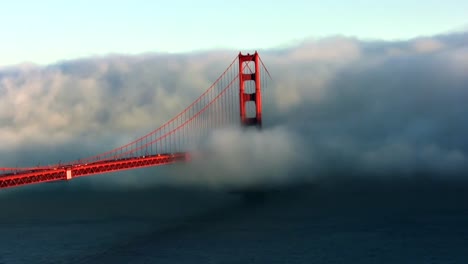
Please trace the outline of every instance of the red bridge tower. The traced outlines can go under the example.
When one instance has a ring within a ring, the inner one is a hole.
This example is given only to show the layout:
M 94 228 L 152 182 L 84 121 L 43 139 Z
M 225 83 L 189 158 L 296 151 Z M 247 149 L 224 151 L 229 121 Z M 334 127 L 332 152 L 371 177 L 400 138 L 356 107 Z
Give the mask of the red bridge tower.
M 261 81 L 260 60 L 257 51 L 253 54 L 244 55 L 240 52 L 238 57 L 239 65 L 239 86 L 240 110 L 241 126 L 255 126 L 260 130 L 262 126 L 262 111 L 261 88 Z M 253 101 L 255 105 L 255 116 L 248 116 L 247 111 L 247 102 Z M 246 91 L 246 81 L 254 81 L 254 89 L 249 85 L 249 91 Z M 254 69 L 248 66 L 250 62 L 254 62 Z

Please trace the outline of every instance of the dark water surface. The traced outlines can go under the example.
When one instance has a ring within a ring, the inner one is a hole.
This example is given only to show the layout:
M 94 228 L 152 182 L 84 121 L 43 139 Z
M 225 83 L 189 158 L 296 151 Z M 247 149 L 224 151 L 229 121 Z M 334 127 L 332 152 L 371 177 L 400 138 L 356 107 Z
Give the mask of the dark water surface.
M 40 187 L 2 190 L 0 194 L 0 263 L 468 263 L 468 184 L 457 182 L 448 183 L 436 182 L 397 182 L 375 183 L 363 182 L 351 184 L 343 182 L 332 185 L 304 185 L 275 190 L 251 199 L 245 199 L 240 195 L 220 191 L 167 187 L 125 190 L 102 190 L 63 184 Z

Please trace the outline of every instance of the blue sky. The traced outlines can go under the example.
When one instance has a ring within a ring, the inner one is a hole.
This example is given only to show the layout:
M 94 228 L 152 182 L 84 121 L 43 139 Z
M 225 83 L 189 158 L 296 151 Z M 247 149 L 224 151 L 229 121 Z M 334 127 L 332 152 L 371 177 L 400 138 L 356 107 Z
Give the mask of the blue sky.
M 444 0 L 409 1 L 411 0 L 376 1 L 358 0 L 345 2 L 336 0 L 320 1 L 271 1 L 256 0 L 219 1 L 209 0 L 188 1 L 183 0 L 161 1 L 137 0 L 64 1 L 54 0 L 30 1 L 23 0 L 5 1 L 0 0 L 0 66 L 26 62 L 45 64 L 65 59 L 114 53 L 134 54 L 153 51 L 172 52 L 188 52 L 194 50 L 217 48 L 231 48 L 237 50 L 252 50 L 280 46 L 311 37 L 318 38 L 339 34 L 367 39 L 406 39 L 422 35 L 430 35 L 449 31 L 466 29 L 468 25 L 468 1 Z

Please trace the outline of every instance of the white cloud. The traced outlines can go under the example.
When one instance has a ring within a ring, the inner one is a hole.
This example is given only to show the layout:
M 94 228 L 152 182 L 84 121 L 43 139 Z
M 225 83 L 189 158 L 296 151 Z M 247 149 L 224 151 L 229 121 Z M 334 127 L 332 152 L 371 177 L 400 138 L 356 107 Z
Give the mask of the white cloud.
M 261 134 L 227 130 L 215 133 L 207 146 L 215 153 L 214 166 L 196 166 L 198 178 L 190 177 L 185 180 L 200 183 L 200 179 L 217 186 L 273 181 L 282 182 L 290 178 L 327 177 L 348 174 L 375 177 L 400 174 L 408 177 L 422 173 L 434 176 L 452 177 L 467 172 L 465 160 L 468 152 L 466 99 L 468 95 L 468 34 L 456 34 L 399 42 L 367 42 L 346 38 L 332 38 L 321 40 L 309 40 L 298 46 L 277 50 L 262 51 L 261 56 L 275 79 L 266 93 L 265 128 Z M 238 52 L 214 51 L 182 55 L 166 55 L 114 56 L 66 62 L 42 68 L 27 66 L 0 70 L 0 150 L 5 167 L 18 162 L 15 157 L 9 157 L 7 153 L 30 148 L 34 152 L 37 146 L 53 146 L 58 153 L 61 146 L 76 146 L 61 157 L 72 159 L 92 155 L 123 143 L 155 128 L 176 114 L 206 89 L 230 62 Z M 43 160 L 47 158 L 43 153 L 35 152 Z
M 422 39 L 418 39 L 414 40 L 413 45 L 414 50 L 419 53 L 426 53 L 435 52 L 443 48 L 444 46 L 442 42 L 436 39 L 430 38 L 420 38 Z

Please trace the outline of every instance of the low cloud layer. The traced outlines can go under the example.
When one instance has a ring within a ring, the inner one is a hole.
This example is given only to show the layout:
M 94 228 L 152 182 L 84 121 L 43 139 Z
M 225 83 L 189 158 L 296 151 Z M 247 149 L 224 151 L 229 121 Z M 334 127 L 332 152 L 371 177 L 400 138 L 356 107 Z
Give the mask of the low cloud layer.
M 226 130 L 216 131 L 208 143 L 215 159 L 196 162 L 183 168 L 166 169 L 160 168 L 126 173 L 125 184 L 143 174 L 192 174 L 186 177 L 176 176 L 172 182 L 205 183 L 216 186 L 274 182 L 280 183 L 294 179 L 329 179 L 344 177 L 400 177 L 451 178 L 464 177 L 468 172 L 468 132 L 466 103 L 468 99 L 468 34 L 461 33 L 395 42 L 365 41 L 342 37 L 305 41 L 293 47 L 259 51 L 273 78 L 265 94 L 265 128 L 261 133 Z M 213 51 L 204 53 L 177 55 L 151 54 L 136 56 L 112 56 L 63 62 L 45 67 L 26 65 L 6 67 L 0 70 L 0 128 L 2 167 L 52 163 L 86 157 L 120 145 L 155 128 L 179 112 L 208 87 L 236 55 L 238 51 Z

